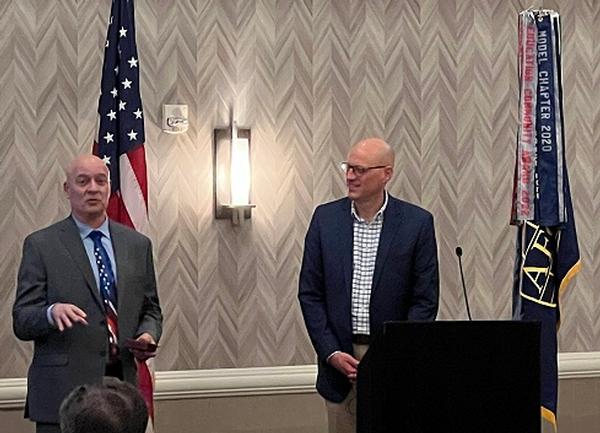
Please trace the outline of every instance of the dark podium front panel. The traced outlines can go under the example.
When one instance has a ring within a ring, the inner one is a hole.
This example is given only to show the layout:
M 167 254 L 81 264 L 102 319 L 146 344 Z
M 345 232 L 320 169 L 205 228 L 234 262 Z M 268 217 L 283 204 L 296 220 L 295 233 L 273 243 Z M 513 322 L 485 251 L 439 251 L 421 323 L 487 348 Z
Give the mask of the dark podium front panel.
M 359 366 L 357 390 L 357 433 L 540 433 L 539 323 L 516 321 L 441 321 L 436 322 L 390 322 L 385 324 L 383 331 L 373 342 Z

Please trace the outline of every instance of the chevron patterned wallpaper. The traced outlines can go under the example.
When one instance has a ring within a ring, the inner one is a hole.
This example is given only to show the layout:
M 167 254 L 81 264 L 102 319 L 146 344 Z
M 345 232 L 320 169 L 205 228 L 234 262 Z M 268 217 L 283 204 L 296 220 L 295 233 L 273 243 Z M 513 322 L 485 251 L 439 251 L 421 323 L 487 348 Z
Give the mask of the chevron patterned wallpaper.
M 344 195 L 344 182 L 336 168 L 349 146 L 363 136 L 381 135 L 397 150 L 397 173 L 390 187 L 391 193 L 429 208 L 435 215 L 441 265 L 441 319 L 465 318 L 454 251 L 457 244 L 463 246 L 466 278 L 475 319 L 509 318 L 515 229 L 509 226 L 517 105 L 516 54 L 516 13 L 533 2 L 497 0 L 137 0 L 137 33 L 140 55 L 149 170 L 151 231 L 166 322 L 158 370 L 306 364 L 315 361 L 295 300 L 304 233 L 316 204 Z M 77 154 L 90 151 L 94 135 L 103 43 L 110 0 L 0 0 L 0 300 L 0 345 L 3 349 L 0 377 L 24 376 L 32 346 L 14 340 L 10 315 L 21 245 L 25 235 L 68 214 L 68 204 L 61 191 L 63 164 Z M 586 0 L 544 1 L 543 6 L 561 11 L 563 26 L 567 152 L 584 269 L 562 300 L 563 323 L 560 332 L 561 351 L 600 351 L 600 289 L 600 236 L 595 224 L 600 205 L 600 128 L 600 2 Z M 234 105 L 241 124 L 253 127 L 254 201 L 258 205 L 249 224 L 240 229 L 213 219 L 211 152 L 212 128 L 228 123 L 228 106 Z M 191 125 L 186 134 L 174 136 L 160 132 L 161 106 L 166 103 L 184 103 L 189 105 Z

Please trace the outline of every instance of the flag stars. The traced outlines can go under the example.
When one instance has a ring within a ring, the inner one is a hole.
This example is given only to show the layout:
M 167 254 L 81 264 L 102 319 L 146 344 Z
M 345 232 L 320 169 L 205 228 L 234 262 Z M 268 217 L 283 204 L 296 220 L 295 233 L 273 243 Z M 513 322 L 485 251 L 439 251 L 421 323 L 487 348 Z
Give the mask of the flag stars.
M 99 121 L 97 139 L 100 149 L 94 149 L 106 166 L 112 170 L 112 180 L 116 190 L 119 189 L 118 176 L 124 174 L 114 170 L 119 164 L 119 156 L 121 151 L 126 151 L 133 147 L 144 144 L 144 115 L 142 102 L 140 98 L 140 81 L 138 75 L 142 67 L 135 44 L 135 25 L 132 20 L 133 16 L 131 12 L 121 14 L 115 8 L 114 17 L 110 17 L 110 23 L 105 38 L 104 63 L 101 80 L 102 95 L 99 99 L 97 117 Z M 100 248 L 100 260 L 105 266 L 100 274 L 96 273 L 101 288 L 106 284 L 115 297 L 118 291 L 115 285 L 115 273 L 102 248 Z M 134 0 L 123 0 L 123 4 L 127 1 L 130 5 Z M 93 263 L 96 258 L 92 259 L 92 266 L 96 267 Z M 101 268 L 102 263 L 96 266 Z M 115 0 L 111 0 L 115 4 Z

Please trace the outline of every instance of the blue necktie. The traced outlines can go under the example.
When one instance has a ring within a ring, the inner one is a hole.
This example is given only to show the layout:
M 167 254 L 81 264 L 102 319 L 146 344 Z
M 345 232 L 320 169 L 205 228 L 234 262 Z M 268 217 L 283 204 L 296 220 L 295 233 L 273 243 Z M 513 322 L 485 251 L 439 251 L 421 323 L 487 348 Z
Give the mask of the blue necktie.
M 107 322 L 109 338 L 110 360 L 115 362 L 118 357 L 118 329 L 117 300 L 116 285 L 111 263 L 108 254 L 101 241 L 103 234 L 99 231 L 93 231 L 87 236 L 94 241 L 94 256 L 98 270 L 99 278 L 99 288 L 104 306 Z

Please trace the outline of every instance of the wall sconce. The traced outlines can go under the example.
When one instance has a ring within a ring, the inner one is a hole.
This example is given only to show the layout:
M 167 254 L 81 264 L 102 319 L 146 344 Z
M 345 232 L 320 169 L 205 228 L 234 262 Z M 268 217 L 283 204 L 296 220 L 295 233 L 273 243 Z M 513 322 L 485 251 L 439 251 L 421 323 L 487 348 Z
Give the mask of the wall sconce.
M 256 206 L 250 203 L 251 179 L 250 146 L 250 129 L 238 129 L 236 122 L 232 122 L 232 127 L 224 129 L 220 128 L 214 130 L 214 150 L 213 154 L 215 215 L 215 219 L 231 219 L 233 225 L 241 225 L 245 219 L 251 218 L 251 209 Z

